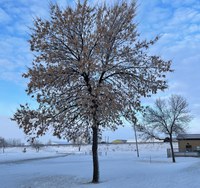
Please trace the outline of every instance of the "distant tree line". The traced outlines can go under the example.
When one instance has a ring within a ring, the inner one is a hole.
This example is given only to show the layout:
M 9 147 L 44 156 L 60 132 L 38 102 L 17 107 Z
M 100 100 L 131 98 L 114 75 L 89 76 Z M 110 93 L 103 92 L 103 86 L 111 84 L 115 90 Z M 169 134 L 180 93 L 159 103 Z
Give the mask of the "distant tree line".
M 14 147 L 23 146 L 26 144 L 22 143 L 20 139 L 6 139 L 2 137 L 0 137 L 0 148 L 10 147 Z

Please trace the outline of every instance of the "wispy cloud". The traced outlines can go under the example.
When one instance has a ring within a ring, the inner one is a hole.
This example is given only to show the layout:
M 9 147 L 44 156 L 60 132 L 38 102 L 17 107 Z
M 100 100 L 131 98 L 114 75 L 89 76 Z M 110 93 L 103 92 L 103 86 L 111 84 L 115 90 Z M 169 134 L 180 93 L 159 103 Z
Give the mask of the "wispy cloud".
M 187 98 L 190 105 L 191 111 L 199 121 L 200 117 L 199 110 L 200 112 L 200 97 L 199 99 L 200 87 L 199 83 L 200 77 L 199 71 L 200 69 L 200 57 L 199 53 L 200 45 L 200 1 L 192 0 L 163 0 L 145 1 L 139 0 L 139 14 L 137 18 L 139 21 L 139 32 L 142 33 L 141 37 L 150 39 L 157 35 L 161 36 L 160 40 L 157 43 L 150 51 L 150 53 L 159 55 L 163 57 L 164 59 L 173 61 L 172 68 L 175 70 L 174 73 L 168 75 L 169 83 L 169 89 L 166 90 L 166 92 L 159 92 L 158 95 L 154 96 L 151 100 L 161 96 L 163 97 L 168 96 L 173 93 L 176 94 L 180 94 Z M 197 120 L 192 122 L 192 126 L 197 127 L 199 123 Z
M 9 22 L 11 19 L 9 15 L 1 8 L 0 9 L 0 24 Z
M 17 1 L 9 1 L 1 0 L 0 5 L 0 24 L 1 28 L 0 37 L 0 70 L 1 74 L 0 76 L 0 80 L 7 80 L 12 81 L 15 83 L 19 82 L 23 82 L 20 75 L 25 69 L 26 66 L 30 65 L 32 58 L 27 40 L 29 37 L 28 33 L 30 32 L 28 27 L 32 26 L 33 17 L 38 16 L 44 16 L 48 15 L 48 1 L 38 1 L 32 0 L 31 2 L 22 0 Z

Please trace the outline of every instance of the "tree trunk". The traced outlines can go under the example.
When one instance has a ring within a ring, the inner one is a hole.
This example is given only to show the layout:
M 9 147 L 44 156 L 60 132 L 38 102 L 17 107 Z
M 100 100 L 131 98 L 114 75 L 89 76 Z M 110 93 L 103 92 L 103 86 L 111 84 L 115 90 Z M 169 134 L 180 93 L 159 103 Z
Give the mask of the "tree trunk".
M 95 126 L 92 128 L 93 132 L 93 139 L 92 146 L 93 162 L 93 178 L 92 183 L 98 183 L 99 181 L 99 170 L 98 155 L 98 128 L 99 127 Z
M 176 162 L 175 159 L 174 150 L 173 145 L 172 141 L 173 143 L 172 135 L 170 135 L 170 144 L 172 157 L 172 162 L 175 163 Z

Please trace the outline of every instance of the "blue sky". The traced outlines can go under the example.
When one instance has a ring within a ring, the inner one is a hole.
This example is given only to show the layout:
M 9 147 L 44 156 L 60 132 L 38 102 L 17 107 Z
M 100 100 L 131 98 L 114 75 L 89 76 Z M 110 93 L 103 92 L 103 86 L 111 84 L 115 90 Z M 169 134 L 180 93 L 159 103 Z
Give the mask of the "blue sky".
M 142 38 L 152 39 L 157 35 L 162 36 L 157 43 L 150 51 L 150 53 L 160 55 L 164 59 L 173 61 L 172 68 L 176 71 L 168 75 L 169 87 L 166 92 L 155 95 L 146 102 L 151 104 L 157 97 L 167 97 L 171 94 L 181 94 L 188 100 L 192 114 L 194 118 L 190 125 L 189 133 L 200 133 L 200 84 L 199 86 L 200 77 L 200 0 L 139 0 L 138 5 L 136 21 L 138 24 L 138 30 Z M 25 90 L 27 81 L 21 77 L 21 74 L 26 71 L 26 67 L 30 65 L 32 60 L 32 55 L 29 49 L 29 45 L 27 41 L 29 37 L 29 29 L 32 25 L 33 17 L 38 16 L 44 18 L 48 17 L 48 8 L 50 0 L 0 0 L 0 92 L 0 136 L 8 138 L 25 138 L 24 134 L 18 128 L 14 121 L 12 123 L 9 119 L 15 111 L 19 104 L 27 102 L 32 102 L 26 95 Z M 131 138 L 133 134 L 130 128 L 122 128 L 114 134 L 108 133 L 104 134 L 112 139 L 117 138 Z M 58 4 L 64 7 L 73 1 L 57 0 Z M 96 0 L 92 2 L 98 2 Z

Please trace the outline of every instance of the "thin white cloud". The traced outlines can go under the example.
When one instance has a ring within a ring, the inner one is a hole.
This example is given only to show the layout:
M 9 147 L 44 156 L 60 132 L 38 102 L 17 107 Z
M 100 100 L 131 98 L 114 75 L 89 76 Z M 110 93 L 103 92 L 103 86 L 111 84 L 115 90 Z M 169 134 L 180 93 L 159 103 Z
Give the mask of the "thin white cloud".
M 164 60 L 173 60 L 172 67 L 175 70 L 174 73 L 168 74 L 169 83 L 169 87 L 164 93 L 160 92 L 152 97 L 149 101 L 153 102 L 152 101 L 159 97 L 167 97 L 171 94 L 181 94 L 187 99 L 189 104 L 191 108 L 191 112 L 196 119 L 190 124 L 194 127 L 193 131 L 197 130 L 196 128 L 199 126 L 200 114 L 200 106 L 196 104 L 200 104 L 200 97 L 199 99 L 200 87 L 199 83 L 200 77 L 199 71 L 200 69 L 200 57 L 199 53 L 200 45 L 200 1 L 192 0 L 165 0 L 143 1 L 141 0 L 141 5 L 139 6 L 140 10 L 138 11 L 140 15 L 136 16 L 139 20 L 139 30 L 142 34 L 142 37 L 150 39 L 157 35 L 161 35 L 160 40 L 154 45 L 150 51 L 153 54 L 160 55 Z M 162 13 L 162 8 L 164 10 Z M 200 132 L 200 128 L 198 129 Z
M 2 23 L 6 23 L 10 21 L 11 19 L 11 18 L 1 7 L 0 9 L 0 25 Z
M 24 82 L 21 76 L 22 71 L 25 70 L 25 67 L 30 65 L 32 57 L 30 53 L 28 45 L 25 39 L 16 37 L 8 37 L 3 40 L 4 39 L 0 39 L 0 44 L 1 48 L 0 53 L 0 71 L 1 75 L 0 76 L 0 80 L 7 80 L 15 82 L 13 83 L 20 82 Z
M 190 24 L 196 22 L 196 17 L 199 16 L 199 11 L 196 10 L 191 7 L 189 8 L 181 7 L 183 8 L 176 9 L 174 12 L 173 19 L 168 23 L 173 26 L 181 24 Z
M 7 138 L 5 139 L 11 138 L 15 138 L 22 139 L 23 143 L 24 142 L 26 137 L 22 130 L 18 128 L 17 124 L 16 123 L 16 122 L 11 121 L 10 118 L 11 117 L 3 116 L 1 114 L 0 118 L 1 122 L 0 127 L 1 130 L 0 137 Z
M 171 82 L 169 88 L 172 93 L 182 94 L 184 93 L 180 91 L 182 90 L 185 90 L 187 87 L 184 83 L 176 82 Z
M 169 6 L 176 8 L 181 6 L 185 6 L 188 7 L 186 6 L 200 5 L 200 2 L 197 0 L 161 0 L 162 2 L 163 3 Z
M 200 131 L 200 126 L 199 121 L 200 123 L 200 117 L 194 117 L 190 124 L 188 132 L 190 133 L 197 134 L 198 133 L 199 135 Z
M 10 71 L 15 69 L 17 67 L 15 65 L 6 59 L 0 59 L 0 66 L 1 74 L 6 71 L 9 70 L 10 70 Z
M 199 32 L 200 30 L 200 25 L 198 24 L 191 24 L 188 28 L 188 30 L 190 33 Z M 199 19 L 200 21 L 200 16 Z

